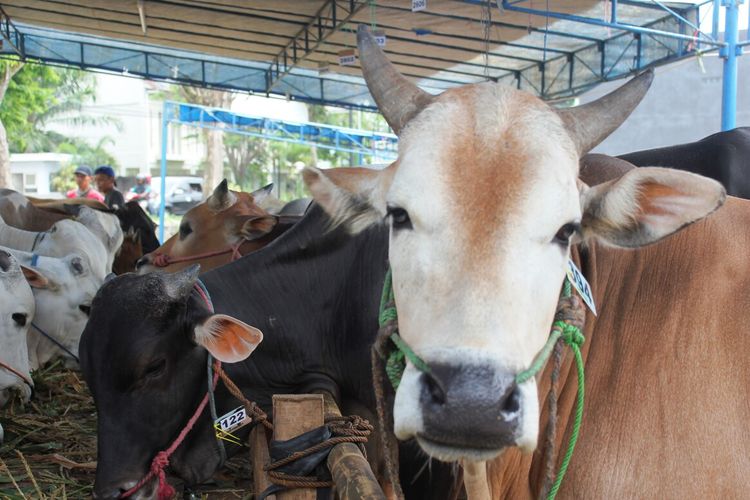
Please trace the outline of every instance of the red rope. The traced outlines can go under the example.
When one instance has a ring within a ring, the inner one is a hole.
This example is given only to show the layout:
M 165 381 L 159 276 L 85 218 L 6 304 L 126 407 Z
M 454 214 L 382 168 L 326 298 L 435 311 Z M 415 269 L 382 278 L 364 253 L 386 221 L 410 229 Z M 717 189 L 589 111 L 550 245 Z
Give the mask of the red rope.
M 12 373 L 18 377 L 31 388 L 33 388 L 33 384 L 31 380 L 26 376 L 11 366 L 1 361 L 0 362 L 0 367 L 4 368 Z
M 209 397 L 208 391 L 199 404 L 194 413 L 177 437 L 167 449 L 159 452 L 156 455 L 152 460 L 148 474 L 144 477 L 132 488 L 121 494 L 120 498 L 128 498 L 150 481 L 155 477 L 158 477 L 157 499 L 162 500 L 170 500 L 176 493 L 174 489 L 166 480 L 166 474 L 164 470 L 169 464 L 169 458 L 180 445 L 193 427 L 207 405 Z M 221 367 L 221 361 L 215 359 L 214 364 L 214 373 L 212 383 L 213 388 L 216 388 Z M 211 308 L 210 301 L 200 286 L 195 285 L 195 288 L 206 303 Z
M 186 262 L 195 260 L 199 260 L 211 257 L 232 253 L 232 262 L 243 256 L 238 250 L 245 241 L 241 241 L 241 242 L 226 249 L 181 257 L 172 258 L 169 254 L 154 252 L 152 262 L 153 265 L 157 267 L 165 267 L 172 264 L 182 262 Z

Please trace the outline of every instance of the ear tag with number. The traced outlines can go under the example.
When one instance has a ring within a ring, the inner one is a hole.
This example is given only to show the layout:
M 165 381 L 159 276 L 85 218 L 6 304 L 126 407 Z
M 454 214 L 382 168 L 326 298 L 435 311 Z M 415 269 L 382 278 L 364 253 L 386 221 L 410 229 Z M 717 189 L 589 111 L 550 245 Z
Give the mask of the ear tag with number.
M 216 437 L 237 444 L 242 444 L 237 437 L 231 434 L 231 432 L 244 426 L 251 423 L 252 419 L 247 413 L 244 407 L 240 406 L 220 417 L 215 420 L 214 426 Z
M 594 315 L 598 314 L 597 313 L 592 292 L 589 285 L 582 272 L 580 271 L 572 260 L 568 260 L 568 264 L 566 272 L 569 281 L 577 291 Z

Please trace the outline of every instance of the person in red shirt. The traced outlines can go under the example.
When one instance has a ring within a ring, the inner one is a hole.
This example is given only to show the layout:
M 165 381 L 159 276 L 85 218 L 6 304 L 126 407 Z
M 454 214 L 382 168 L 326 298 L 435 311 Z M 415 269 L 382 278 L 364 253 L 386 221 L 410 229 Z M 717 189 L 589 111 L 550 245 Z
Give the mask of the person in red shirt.
M 104 203 L 104 196 L 91 187 L 91 182 L 92 172 L 90 168 L 86 166 L 79 166 L 75 171 L 75 180 L 78 187 L 77 189 L 72 189 L 66 193 L 66 198 L 84 198 L 93 199 Z

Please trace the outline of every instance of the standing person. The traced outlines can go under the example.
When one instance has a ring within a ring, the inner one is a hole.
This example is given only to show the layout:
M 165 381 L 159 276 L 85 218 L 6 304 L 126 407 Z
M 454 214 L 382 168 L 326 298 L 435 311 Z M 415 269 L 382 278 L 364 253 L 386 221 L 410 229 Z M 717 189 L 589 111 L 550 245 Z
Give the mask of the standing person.
M 102 202 L 104 201 L 104 197 L 91 187 L 91 182 L 92 172 L 90 167 L 86 166 L 80 166 L 74 171 L 75 181 L 78 187 L 77 189 L 72 189 L 66 193 L 66 198 L 84 198 L 93 199 Z
M 125 203 L 123 194 L 116 188 L 115 172 L 109 165 L 104 165 L 96 168 L 94 172 L 94 178 L 98 191 L 104 195 L 104 203 L 111 209 L 117 209 L 123 207 Z

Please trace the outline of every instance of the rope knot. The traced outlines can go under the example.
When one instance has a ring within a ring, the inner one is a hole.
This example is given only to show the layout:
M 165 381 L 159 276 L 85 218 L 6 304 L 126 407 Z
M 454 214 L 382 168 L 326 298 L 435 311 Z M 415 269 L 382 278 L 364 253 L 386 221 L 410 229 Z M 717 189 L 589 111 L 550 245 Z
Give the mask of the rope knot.
M 169 254 L 163 253 L 154 253 L 152 262 L 154 266 L 159 267 L 165 267 L 169 265 L 171 260 Z
M 169 456 L 165 451 L 161 451 L 153 458 L 151 465 L 151 471 L 155 474 L 159 474 L 163 473 L 163 469 L 169 465 Z
M 559 322 L 561 324 L 556 323 L 557 326 L 560 326 L 561 330 L 561 338 L 567 345 L 572 346 L 581 347 L 585 341 L 585 337 L 581 331 L 578 327 L 570 324 Z

